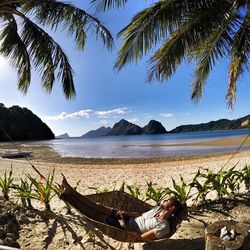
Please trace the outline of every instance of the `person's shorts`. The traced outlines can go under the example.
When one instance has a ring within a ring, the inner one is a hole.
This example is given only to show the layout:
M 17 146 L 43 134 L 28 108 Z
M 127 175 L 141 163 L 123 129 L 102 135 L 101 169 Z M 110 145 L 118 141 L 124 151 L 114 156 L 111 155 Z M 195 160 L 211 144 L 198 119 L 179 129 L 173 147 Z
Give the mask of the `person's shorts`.
M 118 220 L 122 218 L 119 216 L 113 216 L 112 214 L 110 215 L 105 216 L 104 221 L 107 224 L 111 226 L 118 227 L 116 228 L 124 229 L 123 226 L 122 228 Z M 123 217 L 125 221 L 126 224 L 128 224 L 128 221 L 130 217 L 126 215 L 123 215 Z

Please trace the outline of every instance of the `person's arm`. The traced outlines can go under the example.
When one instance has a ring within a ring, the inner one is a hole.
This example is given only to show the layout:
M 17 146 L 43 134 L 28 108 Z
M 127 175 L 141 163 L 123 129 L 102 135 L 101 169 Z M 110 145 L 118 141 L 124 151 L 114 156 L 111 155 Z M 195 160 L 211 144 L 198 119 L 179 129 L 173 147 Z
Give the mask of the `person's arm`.
M 136 217 L 143 216 L 149 212 L 150 211 L 152 210 L 147 211 L 142 213 L 140 212 L 135 212 L 123 211 L 119 211 L 118 214 L 124 214 L 132 217 Z
M 120 211 L 122 212 L 120 213 L 122 213 L 129 216 L 133 217 L 137 217 L 142 215 L 142 213 L 136 212 Z
M 149 231 L 148 231 L 140 235 L 140 238 L 146 241 L 148 241 L 157 239 L 155 232 L 155 230 L 151 230 Z

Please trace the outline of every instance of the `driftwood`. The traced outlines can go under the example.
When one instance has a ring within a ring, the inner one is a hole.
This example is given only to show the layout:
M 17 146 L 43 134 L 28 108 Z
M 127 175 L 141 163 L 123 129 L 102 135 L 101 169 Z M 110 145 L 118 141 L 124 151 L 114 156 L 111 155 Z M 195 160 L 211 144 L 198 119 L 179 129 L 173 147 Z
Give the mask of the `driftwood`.
M 248 231 L 249 226 L 246 225 L 246 224 L 234 221 L 219 221 L 209 225 L 205 230 L 206 250 L 249 250 L 250 248 L 250 237 Z M 232 230 L 233 229 L 235 231 L 236 235 L 235 239 L 231 240 L 229 240 L 221 239 L 220 236 L 221 228 L 226 227 L 228 231 Z

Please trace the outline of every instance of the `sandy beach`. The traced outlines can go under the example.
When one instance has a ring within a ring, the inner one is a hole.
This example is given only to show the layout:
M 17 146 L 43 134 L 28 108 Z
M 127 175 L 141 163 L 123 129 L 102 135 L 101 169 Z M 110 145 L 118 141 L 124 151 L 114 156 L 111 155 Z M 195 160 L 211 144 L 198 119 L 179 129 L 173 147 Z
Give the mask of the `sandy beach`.
M 218 170 L 227 163 L 232 154 L 216 155 L 207 157 L 183 158 L 161 160 L 134 162 L 127 161 L 92 160 L 91 165 L 87 161 L 76 159 L 65 159 L 60 157 L 52 150 L 46 147 L 32 147 L 33 154 L 33 158 L 29 159 L 32 164 L 45 176 L 55 168 L 55 181 L 59 183 L 62 181 L 61 172 L 66 176 L 70 184 L 75 185 L 80 180 L 78 191 L 84 194 L 89 194 L 94 192 L 88 187 L 94 187 L 102 191 L 106 189 L 111 190 L 119 188 L 124 181 L 129 185 L 138 185 L 142 191 L 146 189 L 146 183 L 152 181 L 155 187 L 164 187 L 171 186 L 171 178 L 176 179 L 177 183 L 181 174 L 186 181 L 190 181 L 196 172 L 200 167 Z M 53 213 L 46 214 L 38 214 L 29 218 L 29 222 L 21 226 L 20 237 L 18 241 L 22 249 L 109 249 L 118 250 L 127 249 L 127 243 L 119 243 L 101 234 L 89 225 L 86 224 L 81 216 L 76 212 L 72 215 L 66 215 L 66 211 L 63 202 L 57 198 L 54 198 L 51 203 Z M 204 249 L 205 244 L 204 237 L 204 229 L 208 224 L 218 220 L 231 219 L 244 222 L 250 227 L 250 220 L 249 197 L 247 201 L 236 202 L 234 206 L 225 213 L 219 213 L 222 208 L 215 211 L 209 210 L 195 211 L 190 218 L 190 222 L 186 221 L 182 223 L 176 234 L 169 239 L 164 241 L 153 243 L 135 244 L 135 249 L 178 249 Z M 20 160 L 4 159 L 0 158 L 0 173 L 2 177 L 5 170 L 9 171 L 12 167 L 14 176 L 14 182 L 18 183 L 21 177 L 28 173 L 34 176 L 38 176 L 27 160 Z M 238 169 L 250 164 L 250 151 L 244 151 L 236 154 L 225 167 L 226 170 L 237 164 Z M 86 227 L 92 229 L 96 235 L 94 239 L 90 238 L 86 233 Z M 34 206 L 42 212 L 43 206 L 38 203 Z M 16 199 L 12 193 L 12 199 Z

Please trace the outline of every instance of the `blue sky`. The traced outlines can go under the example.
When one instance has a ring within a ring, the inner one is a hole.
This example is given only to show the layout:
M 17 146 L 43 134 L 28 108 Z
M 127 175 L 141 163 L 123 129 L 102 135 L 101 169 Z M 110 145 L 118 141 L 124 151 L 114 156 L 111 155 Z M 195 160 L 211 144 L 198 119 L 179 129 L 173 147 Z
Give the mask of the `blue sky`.
M 147 57 L 137 64 L 128 65 L 119 73 L 113 70 L 113 66 L 119 45 L 121 41 L 116 39 L 114 52 L 110 52 L 103 48 L 102 40 L 96 41 L 94 35 L 89 34 L 89 38 L 84 52 L 76 51 L 73 39 L 67 38 L 65 33 L 58 32 L 52 36 L 59 42 L 69 57 L 75 73 L 74 77 L 77 96 L 74 100 L 67 101 L 64 96 L 60 84 L 56 83 L 51 94 L 44 93 L 41 87 L 41 83 L 38 73 L 33 73 L 31 86 L 27 95 L 18 92 L 16 86 L 17 80 L 16 73 L 1 56 L 0 59 L 0 101 L 8 107 L 14 105 L 28 108 L 45 121 L 56 135 L 67 132 L 72 136 L 79 136 L 90 130 L 103 126 L 112 126 L 121 119 L 126 119 L 141 126 L 145 125 L 152 119 L 159 120 L 168 131 L 181 124 L 195 124 L 223 118 L 234 119 L 249 114 L 250 100 L 249 96 L 250 86 L 248 80 L 249 75 L 247 71 L 240 81 L 237 88 L 237 99 L 234 111 L 230 112 L 227 108 L 225 101 L 225 97 L 227 86 L 227 61 L 218 63 L 212 73 L 206 85 L 204 95 L 200 102 L 192 103 L 190 97 L 191 93 L 192 73 L 194 66 L 184 62 L 175 75 L 169 81 L 162 83 L 155 81 L 149 84 L 145 82 L 146 77 Z M 105 26 L 110 29 L 114 37 L 119 30 L 127 24 L 132 16 L 139 10 L 145 6 L 145 1 L 137 0 L 127 5 L 125 10 L 110 11 L 100 15 L 100 19 L 104 22 Z M 93 11 L 85 1 L 72 1 L 75 5 L 91 12 Z M 153 1 L 146 1 L 150 5 Z

